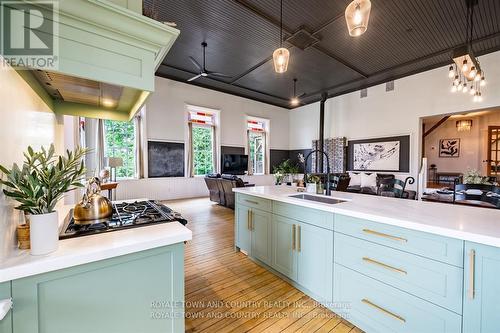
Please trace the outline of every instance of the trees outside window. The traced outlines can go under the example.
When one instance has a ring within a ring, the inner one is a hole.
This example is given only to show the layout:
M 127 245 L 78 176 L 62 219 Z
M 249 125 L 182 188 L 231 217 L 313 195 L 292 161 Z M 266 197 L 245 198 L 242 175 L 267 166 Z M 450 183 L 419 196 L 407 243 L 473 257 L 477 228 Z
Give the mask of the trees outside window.
M 249 155 L 252 167 L 253 174 L 264 174 L 264 170 L 265 144 L 265 133 L 261 132 L 249 131 L 248 135 L 249 151 Z
M 266 153 L 267 147 L 266 136 L 269 125 L 267 120 L 263 119 L 253 118 L 254 117 L 247 119 L 247 152 L 249 156 L 250 169 L 249 171 L 253 174 L 266 174 Z
M 123 166 L 117 168 L 117 178 L 132 178 L 136 176 L 136 140 L 135 136 L 136 134 L 134 122 L 129 122 L 105 120 L 104 123 L 104 136 L 105 156 L 110 157 L 120 157 L 123 161 Z
M 187 118 L 188 140 L 187 164 L 189 177 L 204 175 L 217 172 L 217 159 L 216 138 L 218 119 L 218 111 L 201 107 L 188 105 Z
M 204 125 L 199 125 L 193 124 L 192 129 L 193 155 L 193 167 L 195 176 L 204 175 L 214 172 L 214 155 L 213 157 L 214 149 L 213 130 L 212 126 Z

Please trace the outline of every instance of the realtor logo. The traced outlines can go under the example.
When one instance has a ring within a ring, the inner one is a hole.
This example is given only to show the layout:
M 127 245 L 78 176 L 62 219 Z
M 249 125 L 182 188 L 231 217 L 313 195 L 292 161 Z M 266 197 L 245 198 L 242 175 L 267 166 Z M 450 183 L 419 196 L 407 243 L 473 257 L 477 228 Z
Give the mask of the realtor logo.
M 2 58 L 0 67 L 8 65 L 17 69 L 33 69 L 31 68 L 54 70 L 58 68 L 58 26 L 58 1 L 4 1 L 0 0 L 0 39 L 0 50 Z

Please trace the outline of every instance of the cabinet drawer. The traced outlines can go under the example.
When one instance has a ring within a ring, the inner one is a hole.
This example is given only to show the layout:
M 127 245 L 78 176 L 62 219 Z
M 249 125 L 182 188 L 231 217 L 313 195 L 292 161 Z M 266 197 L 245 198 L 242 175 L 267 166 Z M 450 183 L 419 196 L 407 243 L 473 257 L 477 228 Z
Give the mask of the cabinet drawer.
M 335 262 L 402 290 L 458 313 L 462 314 L 462 289 L 463 269 L 408 253 L 335 232 L 334 247 L 335 245 L 334 258 Z
M 384 224 L 337 214 L 335 216 L 335 231 L 370 241 L 404 251 L 460 267 L 463 267 L 463 241 L 445 237 Z
M 273 203 L 273 213 L 279 215 L 296 220 L 317 226 L 326 229 L 333 230 L 333 214 L 319 210 L 284 203 L 275 201 Z
M 237 193 L 237 203 L 244 205 L 248 207 L 259 209 L 264 211 L 271 212 L 271 201 L 269 200 L 253 196 Z
M 350 305 L 345 311 L 348 320 L 366 332 L 430 333 L 461 333 L 461 316 L 453 312 L 447 310 L 375 280 L 337 264 L 334 265 L 334 303 L 341 302 Z

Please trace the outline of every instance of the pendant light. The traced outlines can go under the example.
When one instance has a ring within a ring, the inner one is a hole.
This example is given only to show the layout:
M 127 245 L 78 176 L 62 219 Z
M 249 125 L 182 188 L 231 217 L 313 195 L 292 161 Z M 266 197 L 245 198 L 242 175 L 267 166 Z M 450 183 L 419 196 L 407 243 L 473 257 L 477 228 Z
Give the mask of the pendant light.
M 288 49 L 283 47 L 283 0 L 281 0 L 280 3 L 280 47 L 273 52 L 273 56 L 274 68 L 276 73 L 285 73 L 287 70 L 290 54 Z
M 296 86 L 297 80 L 295 77 L 293 80 L 293 96 L 290 101 L 290 104 L 293 106 L 298 106 L 300 102 L 299 98 L 297 97 L 296 90 Z
M 355 37 L 359 36 L 366 32 L 368 25 L 371 8 L 371 4 L 370 0 L 353 0 L 347 7 L 345 11 L 345 16 L 350 36 Z

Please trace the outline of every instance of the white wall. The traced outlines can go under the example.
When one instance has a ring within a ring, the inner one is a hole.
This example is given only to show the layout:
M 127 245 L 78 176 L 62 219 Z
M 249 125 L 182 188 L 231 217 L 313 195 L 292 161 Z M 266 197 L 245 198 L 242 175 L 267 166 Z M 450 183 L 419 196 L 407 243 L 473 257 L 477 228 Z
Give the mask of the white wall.
M 0 164 L 11 167 L 14 162 L 21 163 L 23 159 L 23 153 L 29 145 L 37 148 L 55 143 L 57 151 L 61 152 L 63 148 L 63 135 L 64 129 L 62 117 L 56 117 L 42 101 L 13 69 L 0 68 L 0 140 L 1 144 L 0 155 Z M 0 258 L 16 246 L 14 235 L 16 225 L 22 218 L 22 213 L 13 209 L 15 202 L 4 197 L 3 193 L 0 194 Z M 4 242 L 4 237 L 8 238 Z
M 425 155 L 428 159 L 428 164 L 436 164 L 438 171 L 447 172 L 457 172 L 464 173 L 469 169 L 473 169 L 478 170 L 482 175 L 487 175 L 487 164 L 483 161 L 488 159 L 488 126 L 500 126 L 500 109 L 496 109 L 489 112 L 481 112 L 477 115 L 462 117 L 452 117 L 445 122 L 425 138 Z M 457 158 L 439 158 L 439 140 L 446 138 L 460 138 L 460 156 Z M 469 119 L 473 121 L 471 131 L 458 132 L 456 128 L 456 121 L 461 119 Z M 434 123 L 426 121 L 426 128 L 431 128 Z
M 447 75 L 448 66 L 401 79 L 395 82 L 395 90 L 391 92 L 385 92 L 385 85 L 374 86 L 368 89 L 368 97 L 361 99 L 359 91 L 329 99 L 326 104 L 325 115 L 325 137 L 345 136 L 349 139 L 357 139 L 407 134 L 411 134 L 411 150 L 410 173 L 416 178 L 419 165 L 420 117 L 495 107 L 500 105 L 500 52 L 490 54 L 480 57 L 482 67 L 486 73 L 487 84 L 483 94 L 484 100 L 480 103 L 474 103 L 468 94 L 451 94 L 450 89 L 451 84 Z M 319 110 L 319 102 L 290 111 L 290 149 L 297 149 L 310 147 L 310 142 L 317 137 L 319 121 L 311 121 L 318 118 Z M 293 133 L 300 133 L 300 138 L 295 137 Z
M 311 149 L 312 145 L 312 140 L 316 140 L 319 139 L 319 112 L 320 104 L 318 102 L 294 109 L 289 112 L 289 122 L 290 126 L 289 135 L 289 149 Z M 326 137 L 329 136 L 325 133 Z
M 157 77 L 155 83 L 155 92 L 151 95 L 146 104 L 147 120 L 147 135 L 149 140 L 176 141 L 184 141 L 185 119 L 185 105 L 187 104 L 220 110 L 221 145 L 243 147 L 245 144 L 246 122 L 245 116 L 253 116 L 265 118 L 270 120 L 270 149 L 288 149 L 288 133 L 289 123 L 288 110 L 248 99 L 162 78 Z
M 425 155 L 428 160 L 428 165 L 435 164 L 440 172 L 456 172 L 463 173 L 470 169 L 480 170 L 482 165 L 481 160 L 481 135 L 479 123 L 479 117 L 470 117 L 473 121 L 473 125 L 470 131 L 457 132 L 456 123 L 457 119 L 453 118 L 449 119 L 425 138 Z M 460 146 L 459 157 L 439 157 L 439 143 L 441 139 L 450 139 L 455 138 L 460 139 Z M 429 124 L 426 128 L 430 128 L 433 124 Z
M 155 83 L 155 91 L 149 98 L 146 104 L 146 137 L 150 140 L 184 142 L 186 126 L 186 104 L 205 107 L 220 110 L 220 146 L 244 147 L 246 142 L 246 116 L 254 116 L 269 119 L 270 127 L 270 149 L 289 149 L 289 111 L 286 109 L 247 99 L 179 82 L 157 77 Z M 208 192 L 203 178 L 152 178 L 148 179 L 122 181 L 117 190 L 117 199 L 126 199 L 146 197 L 153 199 L 163 200 L 207 196 Z M 274 182 L 272 176 L 253 176 L 246 179 L 252 183 L 260 185 L 270 185 Z

